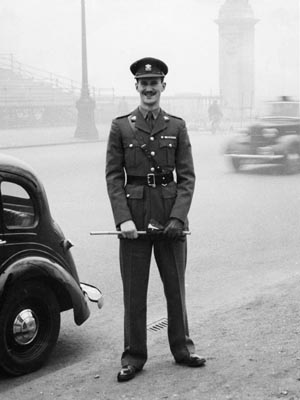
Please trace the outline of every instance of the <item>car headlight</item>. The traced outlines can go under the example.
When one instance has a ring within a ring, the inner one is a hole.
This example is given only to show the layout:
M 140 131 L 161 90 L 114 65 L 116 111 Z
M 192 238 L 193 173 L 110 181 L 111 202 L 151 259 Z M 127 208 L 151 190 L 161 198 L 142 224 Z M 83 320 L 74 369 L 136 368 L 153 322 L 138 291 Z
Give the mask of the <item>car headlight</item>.
M 273 138 L 277 136 L 278 134 L 278 130 L 275 128 L 264 128 L 262 131 L 262 135 L 266 138 Z
M 236 139 L 238 144 L 239 143 L 243 144 L 245 143 L 249 143 L 250 141 L 249 134 L 248 136 L 245 132 L 245 134 L 240 134 Z

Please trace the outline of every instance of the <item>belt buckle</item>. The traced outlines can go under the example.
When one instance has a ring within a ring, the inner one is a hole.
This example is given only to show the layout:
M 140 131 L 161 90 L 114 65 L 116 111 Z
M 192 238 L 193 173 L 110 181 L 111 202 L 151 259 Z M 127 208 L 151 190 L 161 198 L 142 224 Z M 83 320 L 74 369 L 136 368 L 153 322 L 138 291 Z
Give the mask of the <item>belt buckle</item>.
M 155 178 L 155 174 L 151 173 L 150 173 L 148 174 L 147 175 L 147 182 L 148 186 L 155 188 L 156 187 Z

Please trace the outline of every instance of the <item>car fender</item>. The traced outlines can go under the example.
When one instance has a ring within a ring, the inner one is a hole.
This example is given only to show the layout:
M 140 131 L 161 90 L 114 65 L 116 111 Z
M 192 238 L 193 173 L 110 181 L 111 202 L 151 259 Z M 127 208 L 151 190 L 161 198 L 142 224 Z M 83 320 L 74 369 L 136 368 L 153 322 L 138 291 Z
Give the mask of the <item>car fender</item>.
M 298 135 L 293 134 L 289 135 L 285 135 L 278 138 L 276 145 L 272 147 L 277 151 L 285 153 L 287 150 L 292 149 L 297 151 L 300 152 L 300 136 Z
M 238 134 L 234 136 L 226 143 L 224 154 L 229 154 L 242 153 L 240 154 L 247 153 L 249 150 L 249 145 L 250 139 L 248 135 L 242 134 Z
M 56 285 L 57 283 L 65 291 L 65 295 L 69 295 L 71 300 L 74 316 L 74 320 L 77 325 L 81 325 L 90 316 L 90 311 L 85 297 L 80 287 L 73 277 L 60 265 L 58 263 L 51 260 L 36 256 L 30 256 L 17 260 L 8 266 L 0 275 L 0 300 L 3 295 L 8 285 L 14 284 L 16 281 L 32 279 L 43 279 L 44 282 L 50 284 L 55 293 Z

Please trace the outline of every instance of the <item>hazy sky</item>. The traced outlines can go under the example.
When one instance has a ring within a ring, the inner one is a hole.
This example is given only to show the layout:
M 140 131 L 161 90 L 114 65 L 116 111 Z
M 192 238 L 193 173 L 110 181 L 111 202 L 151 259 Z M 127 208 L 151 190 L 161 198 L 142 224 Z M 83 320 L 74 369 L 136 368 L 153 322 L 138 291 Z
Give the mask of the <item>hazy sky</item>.
M 219 94 L 218 73 L 218 27 L 215 21 L 218 17 L 219 9 L 226 0 L 112 0 L 86 0 L 86 19 L 87 27 L 89 83 L 99 88 L 114 88 L 117 95 L 124 94 L 135 94 L 132 76 L 128 66 L 139 57 L 150 56 L 161 58 L 169 65 L 166 94 L 185 92 L 195 92 L 205 94 Z M 0 0 L 0 53 L 13 53 L 18 61 L 80 81 L 81 77 L 81 49 L 80 0 Z M 256 64 L 256 94 L 269 97 L 281 94 L 289 94 L 299 97 L 299 39 L 299 8 L 300 0 L 249 0 L 255 16 L 259 21 L 256 25 L 256 46 L 255 50 Z

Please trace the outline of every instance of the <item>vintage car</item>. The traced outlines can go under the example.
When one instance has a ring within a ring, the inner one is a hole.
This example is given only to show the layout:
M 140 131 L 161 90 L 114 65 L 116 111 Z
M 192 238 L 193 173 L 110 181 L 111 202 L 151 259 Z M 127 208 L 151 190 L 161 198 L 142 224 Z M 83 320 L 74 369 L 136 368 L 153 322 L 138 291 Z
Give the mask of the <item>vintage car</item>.
M 225 156 L 229 158 L 235 171 L 240 171 L 243 166 L 249 164 L 278 164 L 285 174 L 297 173 L 300 169 L 300 103 L 284 97 L 278 101 L 273 101 L 268 103 L 270 111 L 267 115 L 258 119 L 257 122 L 251 125 L 239 134 L 230 140 L 225 149 Z
M 45 191 L 42 184 L 30 166 L 16 158 L 0 154 L 0 368 L 12 375 L 19 375 L 34 371 L 42 366 L 50 354 L 58 338 L 60 327 L 60 312 L 73 309 L 75 323 L 79 325 L 86 321 L 90 314 L 87 299 L 98 303 L 100 309 L 103 301 L 102 293 L 94 286 L 80 283 L 77 271 L 70 250 L 72 243 L 66 239 L 57 223 L 52 219 Z

